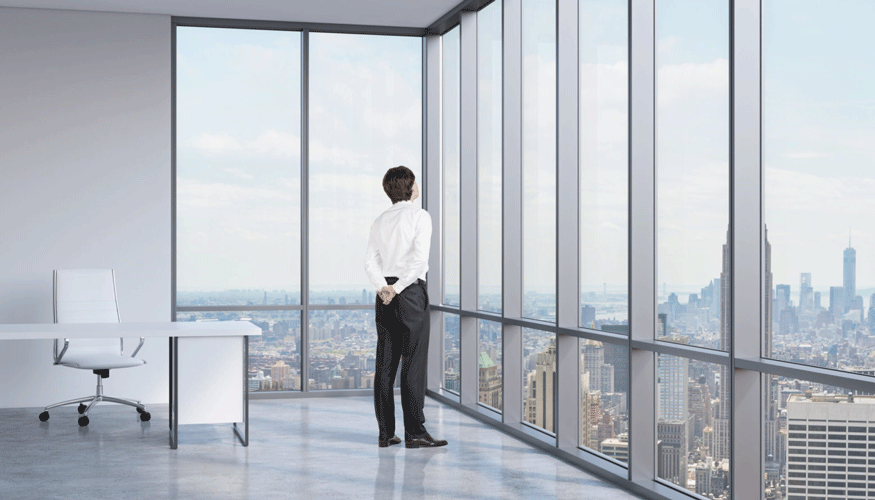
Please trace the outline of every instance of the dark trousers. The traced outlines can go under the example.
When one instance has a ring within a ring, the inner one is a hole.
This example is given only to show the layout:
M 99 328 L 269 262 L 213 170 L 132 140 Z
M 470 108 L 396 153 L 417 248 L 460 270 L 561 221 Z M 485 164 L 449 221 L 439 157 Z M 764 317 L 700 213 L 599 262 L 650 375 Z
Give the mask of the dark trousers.
M 375 306 L 377 334 L 376 368 L 374 386 L 374 401 L 380 436 L 387 439 L 395 435 L 395 422 L 393 385 L 398 365 L 401 360 L 401 397 L 405 432 L 413 437 L 418 437 L 425 433 L 423 408 L 426 388 L 427 355 L 430 329 L 429 302 L 425 281 L 420 279 L 410 285 L 395 296 L 389 305 L 384 305 L 382 299 L 377 295 Z M 387 277 L 387 283 L 392 286 L 398 279 L 394 277 Z

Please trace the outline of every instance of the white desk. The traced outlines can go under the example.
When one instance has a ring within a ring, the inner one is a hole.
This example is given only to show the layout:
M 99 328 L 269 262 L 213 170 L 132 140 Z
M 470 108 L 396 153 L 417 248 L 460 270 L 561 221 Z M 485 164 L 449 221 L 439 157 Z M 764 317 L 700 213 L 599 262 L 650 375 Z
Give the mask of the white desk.
M 261 329 L 249 322 L 241 321 L 221 322 L 173 322 L 50 324 L 0 324 L 0 340 L 19 340 L 132 337 L 168 338 L 170 351 L 170 447 L 175 450 L 178 445 L 178 425 L 194 423 L 233 423 L 233 431 L 244 446 L 248 446 L 248 336 L 261 335 Z M 233 395 L 239 387 L 242 399 Z M 238 422 L 243 424 L 243 431 L 237 426 Z

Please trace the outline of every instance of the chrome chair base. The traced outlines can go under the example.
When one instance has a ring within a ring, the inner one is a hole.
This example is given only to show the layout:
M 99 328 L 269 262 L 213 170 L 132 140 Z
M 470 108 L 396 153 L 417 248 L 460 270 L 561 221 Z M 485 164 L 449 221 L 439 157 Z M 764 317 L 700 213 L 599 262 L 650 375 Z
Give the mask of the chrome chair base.
M 44 422 L 49 419 L 49 415 L 48 410 L 57 407 L 80 403 L 78 411 L 82 415 L 79 419 L 79 426 L 87 426 L 89 422 L 88 413 L 94 405 L 100 402 L 109 402 L 131 406 L 135 408 L 140 415 L 141 421 L 145 422 L 150 420 L 151 416 L 145 409 L 145 407 L 140 401 L 131 399 L 104 396 L 103 391 L 102 379 L 101 375 L 97 375 L 98 382 L 96 391 L 96 395 L 73 399 L 53 404 L 45 407 L 44 411 L 39 415 L 39 419 Z M 88 402 L 87 406 L 84 404 Z

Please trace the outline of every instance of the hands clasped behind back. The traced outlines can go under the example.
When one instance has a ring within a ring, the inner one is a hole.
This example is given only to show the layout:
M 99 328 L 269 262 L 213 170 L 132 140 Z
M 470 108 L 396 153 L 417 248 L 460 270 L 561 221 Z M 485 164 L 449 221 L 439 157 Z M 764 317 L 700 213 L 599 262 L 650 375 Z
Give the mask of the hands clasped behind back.
M 396 295 L 395 289 L 391 286 L 387 285 L 382 288 L 379 293 L 379 296 L 385 305 L 389 305 Z

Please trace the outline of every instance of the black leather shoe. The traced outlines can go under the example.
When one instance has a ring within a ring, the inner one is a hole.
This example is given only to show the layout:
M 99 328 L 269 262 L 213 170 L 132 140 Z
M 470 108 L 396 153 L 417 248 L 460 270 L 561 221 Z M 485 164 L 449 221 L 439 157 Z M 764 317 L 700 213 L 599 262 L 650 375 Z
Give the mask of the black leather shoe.
M 397 435 L 393 435 L 393 437 L 387 440 L 382 438 L 379 439 L 379 447 L 387 447 L 391 445 L 400 444 L 401 440 Z
M 444 440 L 437 440 L 430 436 L 428 431 L 421 436 L 417 437 L 413 437 L 408 434 L 405 437 L 406 442 L 405 443 L 406 448 L 436 447 L 444 446 L 448 444 L 448 441 Z

